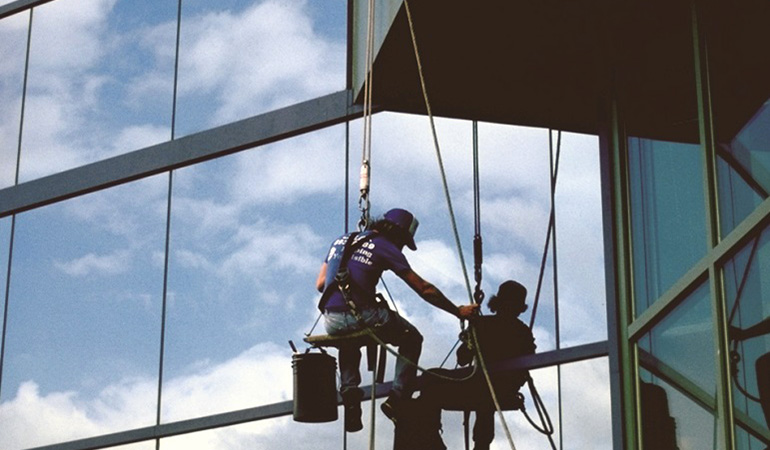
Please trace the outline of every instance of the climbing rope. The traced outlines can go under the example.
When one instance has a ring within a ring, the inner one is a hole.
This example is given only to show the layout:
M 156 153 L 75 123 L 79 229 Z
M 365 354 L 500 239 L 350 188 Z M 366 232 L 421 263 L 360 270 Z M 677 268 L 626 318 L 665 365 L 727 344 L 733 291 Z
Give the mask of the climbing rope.
M 430 122 L 431 131 L 442 180 L 444 192 L 448 208 L 449 214 L 459 258 L 469 298 L 473 301 L 473 297 L 471 292 L 469 279 L 464 258 L 457 225 L 442 158 L 434 119 L 427 92 L 422 66 L 421 59 L 417 43 L 412 16 L 408 1 L 404 0 L 404 4 L 409 26 L 410 33 L 416 60 L 421 87 L 426 107 L 426 111 Z
M 426 110 L 429 118 L 433 139 L 442 178 L 446 200 L 451 220 L 456 243 L 469 298 L 474 302 L 474 297 L 471 293 L 470 286 L 455 218 L 442 159 L 434 120 L 427 92 L 416 35 L 414 28 L 414 24 L 408 0 L 404 0 L 404 4 L 416 60 L 421 87 L 426 106 Z M 477 359 L 484 375 L 494 404 L 509 443 L 512 450 L 516 450 L 515 445 L 498 400 L 482 355 L 478 345 L 478 341 L 475 330 L 471 325 L 471 332 L 475 346 Z
M 547 261 L 548 253 L 551 243 L 551 238 L 555 224 L 555 211 L 553 202 L 552 201 L 547 229 L 545 242 L 541 260 L 538 281 L 529 326 L 533 327 L 537 313 L 544 274 Z M 551 190 L 555 195 L 556 183 L 558 175 L 561 146 L 561 133 L 559 130 L 558 135 L 555 161 L 553 165 L 551 181 Z
M 478 147 L 478 122 L 473 120 L 473 189 L 474 211 L 474 237 L 473 241 L 474 255 L 474 278 L 476 283 L 474 291 L 474 298 L 476 304 L 482 304 L 485 295 L 481 287 L 482 281 L 483 249 L 482 245 L 481 224 L 480 193 L 479 158 Z
M 366 66 L 364 84 L 363 131 L 363 138 L 362 161 L 360 171 L 359 200 L 358 206 L 361 213 L 361 217 L 358 224 L 359 231 L 365 230 L 370 222 L 370 176 L 372 115 L 373 65 L 374 41 L 374 21 L 375 13 L 374 0 L 369 0 L 368 9 L 366 51 Z

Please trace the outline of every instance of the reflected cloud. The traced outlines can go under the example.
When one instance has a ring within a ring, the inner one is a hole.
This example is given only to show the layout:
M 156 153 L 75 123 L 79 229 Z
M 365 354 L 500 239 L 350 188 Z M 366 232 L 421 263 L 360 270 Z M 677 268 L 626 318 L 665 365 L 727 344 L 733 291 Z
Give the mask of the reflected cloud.
M 110 254 L 100 255 L 90 253 L 84 256 L 68 261 L 56 261 L 54 264 L 57 268 L 68 275 L 82 277 L 82 276 L 105 275 L 116 275 L 127 272 L 130 268 L 131 262 L 131 256 L 129 252 L 125 250 L 119 250 Z

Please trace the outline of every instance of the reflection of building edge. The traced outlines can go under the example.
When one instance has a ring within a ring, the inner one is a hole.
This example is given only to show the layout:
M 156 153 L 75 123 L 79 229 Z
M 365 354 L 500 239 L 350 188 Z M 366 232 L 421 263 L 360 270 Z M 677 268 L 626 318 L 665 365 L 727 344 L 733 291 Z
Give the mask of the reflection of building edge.
M 642 434 L 644 446 L 658 450 L 679 450 L 677 445 L 676 436 L 676 426 L 675 419 L 670 415 L 668 403 L 668 397 L 665 390 L 661 387 L 650 383 L 641 382 L 640 387 L 642 422 Z
M 640 367 L 648 371 L 687 398 L 712 414 L 716 414 L 716 399 L 677 371 L 645 351 L 640 349 L 639 354 Z M 736 423 L 758 439 L 766 443 L 770 443 L 770 431 L 763 425 L 741 411 L 736 411 Z M 654 408 L 661 402 L 657 397 L 650 400 L 656 403 L 645 408 L 645 390 L 655 396 L 654 389 L 650 388 L 650 383 L 640 382 L 641 408 L 642 415 L 660 410 Z M 646 436 L 646 427 L 642 432 Z M 665 411 L 668 415 L 668 407 Z

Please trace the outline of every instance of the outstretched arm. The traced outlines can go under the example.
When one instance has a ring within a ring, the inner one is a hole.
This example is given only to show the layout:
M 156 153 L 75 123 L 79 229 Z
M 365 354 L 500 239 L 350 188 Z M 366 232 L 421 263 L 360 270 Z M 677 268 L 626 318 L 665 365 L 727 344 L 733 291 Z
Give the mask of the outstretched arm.
M 755 325 L 750 327 L 746 329 L 742 329 L 735 327 L 730 327 L 730 337 L 737 340 L 744 340 L 766 334 L 770 334 L 770 317 L 763 320 Z
M 432 305 L 449 313 L 461 319 L 469 319 L 478 309 L 478 305 L 467 305 L 457 306 L 444 296 L 444 294 L 435 286 L 410 269 L 398 275 L 421 297 L 421 298 Z

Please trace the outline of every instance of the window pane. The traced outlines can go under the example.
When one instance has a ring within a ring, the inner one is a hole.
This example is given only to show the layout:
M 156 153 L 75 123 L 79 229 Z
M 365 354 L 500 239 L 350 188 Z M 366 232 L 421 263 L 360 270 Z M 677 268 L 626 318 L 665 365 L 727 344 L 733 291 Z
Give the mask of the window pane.
M 686 382 L 693 383 L 700 389 L 712 396 L 715 395 L 716 380 L 713 319 L 708 285 L 704 284 L 692 293 L 648 333 L 642 337 L 638 343 L 640 350 L 645 357 L 644 361 L 654 364 L 656 368 L 676 378 L 683 378 Z
M 708 4 L 707 33 L 718 38 L 709 40 L 709 59 L 711 74 L 715 140 L 720 163 L 719 169 L 719 198 L 722 237 L 731 231 L 768 196 L 770 189 L 770 82 L 770 58 L 766 46 L 768 41 L 766 24 L 770 21 L 770 11 L 763 5 L 752 2 L 716 2 Z
M 635 301 L 637 314 L 642 312 L 670 287 L 697 261 L 705 254 L 707 244 L 702 159 L 700 147 L 690 8 L 687 2 L 649 2 L 634 2 L 628 15 L 619 22 L 620 47 L 619 64 L 621 84 L 620 103 L 627 137 L 631 210 Z
M 705 255 L 707 247 L 703 185 L 702 153 L 698 145 L 629 138 L 629 157 L 631 192 L 634 286 L 637 314 L 641 314 L 649 306 Z
M 598 450 L 603 449 L 609 450 L 613 448 L 611 428 L 606 425 L 612 421 L 609 387 L 609 374 L 608 359 L 601 358 L 582 362 L 564 365 L 561 368 L 562 394 L 561 398 L 564 442 L 569 444 L 565 448 L 590 449 Z M 554 421 L 557 417 L 557 408 L 550 408 L 548 411 Z M 529 448 L 548 448 L 543 443 Z M 527 407 L 528 412 L 534 408 Z M 592 429 L 591 433 L 585 432 Z M 523 392 L 529 397 L 529 393 Z M 590 410 L 590 414 L 585 413 Z
M 25 448 L 150 425 L 154 423 L 156 407 L 162 283 L 162 256 L 164 251 L 166 187 L 163 175 L 31 211 L 17 216 L 12 267 L 6 350 L 1 401 L 0 448 Z M 67 426 L 44 426 L 61 423 Z
M 646 450 L 677 450 L 692 449 L 704 450 L 714 448 L 715 423 L 717 423 L 711 412 L 698 403 L 680 389 L 643 369 L 640 372 L 640 381 L 643 447 Z
M 603 239 L 602 234 L 602 214 L 598 139 L 594 136 L 563 133 L 556 193 L 556 221 L 559 292 L 560 320 L 562 347 L 598 341 L 607 339 L 606 318 L 606 300 Z M 586 326 L 587 323 L 603 324 L 600 326 Z M 544 233 L 535 233 L 539 237 L 544 238 Z
M 343 231 L 344 152 L 344 127 L 335 127 L 175 171 L 172 205 L 169 293 L 162 420 L 166 422 L 278 402 L 291 398 L 292 381 L 290 340 L 303 347 L 302 334 L 309 331 L 317 315 L 314 282 L 330 240 Z M 322 323 L 315 333 L 324 333 Z
M 723 272 L 725 283 L 725 290 L 730 311 L 732 369 L 733 397 L 737 425 L 748 433 L 743 433 L 742 448 L 763 448 L 748 446 L 749 435 L 758 436 L 762 433 L 769 435 L 770 419 L 770 387 L 768 383 L 770 379 L 770 281 L 766 275 L 770 267 L 770 232 L 765 230 L 724 265 Z M 749 330 L 747 335 L 739 330 Z
M 189 134 L 345 89 L 346 39 L 346 24 L 347 5 L 346 1 L 312 2 L 286 2 L 233 0 L 210 2 L 197 0 L 184 3 L 181 39 L 177 135 Z
M 0 62 L 0 102 L 3 106 L 0 110 L 0 188 L 14 185 L 18 148 L 18 141 L 21 112 L 21 106 L 27 38 L 27 28 L 29 20 L 29 13 L 22 13 L 0 20 Z
M 23 182 L 168 140 L 170 135 L 177 0 L 165 0 L 146 2 L 118 2 L 106 0 L 59 0 L 36 7 L 34 11 L 20 176 Z

